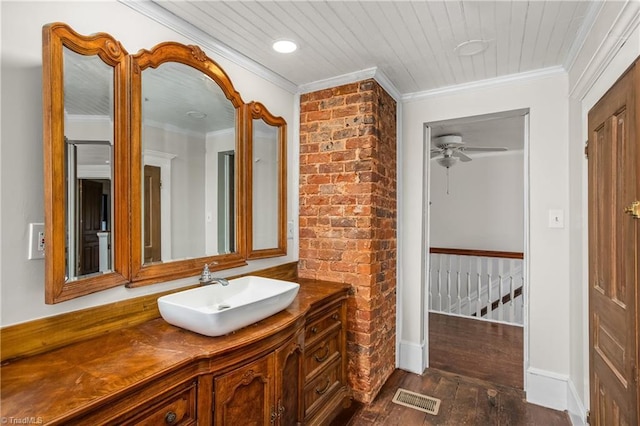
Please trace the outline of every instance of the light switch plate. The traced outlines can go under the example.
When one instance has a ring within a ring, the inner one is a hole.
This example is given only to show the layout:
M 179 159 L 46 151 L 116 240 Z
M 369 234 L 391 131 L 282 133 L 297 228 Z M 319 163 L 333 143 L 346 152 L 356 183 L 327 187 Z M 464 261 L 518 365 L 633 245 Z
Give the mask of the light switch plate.
M 45 246 L 44 223 L 29 223 L 29 248 L 28 259 L 31 260 L 39 259 L 43 259 L 45 255 Z
M 549 211 L 549 220 L 548 227 L 551 228 L 564 228 L 564 225 L 563 210 L 557 209 L 552 209 L 550 210 Z

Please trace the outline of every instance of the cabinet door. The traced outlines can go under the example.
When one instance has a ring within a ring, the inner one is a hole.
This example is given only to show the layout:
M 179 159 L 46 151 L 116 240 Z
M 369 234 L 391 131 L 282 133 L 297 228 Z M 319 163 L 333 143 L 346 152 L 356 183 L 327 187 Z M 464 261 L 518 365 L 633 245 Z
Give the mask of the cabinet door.
M 304 357 L 303 352 L 303 335 L 301 333 L 276 351 L 276 395 L 277 399 L 276 403 L 277 417 L 281 426 L 288 426 L 302 424 L 304 415 L 302 401 L 304 379 L 302 370 Z
M 215 379 L 214 388 L 214 397 L 215 401 L 214 416 L 216 425 L 252 425 L 261 426 L 275 423 L 276 413 L 274 402 L 274 379 L 273 375 L 275 359 L 274 353 L 264 357 L 230 372 Z

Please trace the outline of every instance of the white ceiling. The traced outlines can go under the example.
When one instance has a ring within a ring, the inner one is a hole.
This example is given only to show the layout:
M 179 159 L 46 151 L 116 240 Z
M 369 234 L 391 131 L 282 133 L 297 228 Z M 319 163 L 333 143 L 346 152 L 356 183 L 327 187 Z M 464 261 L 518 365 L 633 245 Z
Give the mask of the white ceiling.
M 149 2 L 120 1 L 162 22 L 214 48 L 210 56 L 214 59 L 221 53 L 261 70 L 289 88 L 303 92 L 341 77 L 375 71 L 376 78 L 381 75 L 399 96 L 408 95 L 476 81 L 551 68 L 568 69 L 602 5 L 602 1 L 568 0 L 542 1 L 409 0 L 399 1 L 338 0 L 326 1 L 213 1 L 157 0 Z M 510 150 L 523 148 L 522 112 L 508 117 L 492 117 L 490 121 L 473 118 L 431 124 L 433 136 L 448 133 L 461 134 L 468 145 L 483 146 L 507 146 Z M 204 111 L 208 117 L 220 115 L 208 110 L 206 105 L 194 105 L 173 94 L 171 98 L 171 113 L 154 115 L 155 120 L 177 127 L 195 129 L 193 119 L 184 114 L 191 110 Z M 109 114 L 111 102 L 87 105 L 86 99 L 105 99 L 104 95 L 83 96 L 87 90 L 97 90 L 96 80 L 77 77 L 70 82 L 93 81 L 89 88 L 72 83 L 68 95 L 77 90 L 84 103 L 74 106 L 70 95 L 66 106 L 69 113 Z M 468 57 L 456 55 L 455 47 L 468 40 L 486 40 L 489 47 L 480 54 Z M 296 52 L 286 55 L 273 52 L 271 42 L 283 38 L 294 40 L 300 46 Z M 162 101 L 160 94 L 167 88 L 145 92 L 145 110 L 153 103 Z M 86 60 L 79 71 L 90 72 Z M 204 129 L 210 131 L 224 127 L 218 126 Z M 198 96 L 189 96 L 192 102 Z
M 171 14 L 173 19 L 186 22 L 207 34 L 221 44 L 260 64 L 298 87 L 376 67 L 402 95 L 552 67 L 569 67 L 603 1 L 542 1 L 473 1 L 469 0 L 385 1 L 214 1 L 155 0 L 155 4 Z M 469 57 L 458 56 L 454 50 L 459 44 L 470 40 L 487 40 L 490 46 L 483 53 Z M 299 50 L 289 55 L 275 53 L 271 48 L 272 42 L 283 37 L 298 42 Z

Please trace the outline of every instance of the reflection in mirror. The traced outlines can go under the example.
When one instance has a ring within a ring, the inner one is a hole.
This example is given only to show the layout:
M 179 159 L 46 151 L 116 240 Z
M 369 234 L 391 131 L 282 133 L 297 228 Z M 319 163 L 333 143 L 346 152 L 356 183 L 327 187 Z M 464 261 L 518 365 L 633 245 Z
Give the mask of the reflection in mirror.
M 128 247 L 121 243 L 128 240 L 127 150 L 123 149 L 125 141 L 126 92 L 124 71 L 127 53 L 115 39 L 103 33 L 86 36 L 79 35 L 63 23 L 53 23 L 43 27 L 43 109 L 46 255 L 45 260 L 45 299 L 47 303 L 54 303 L 125 283 L 128 278 Z
M 197 47 L 168 42 L 132 56 L 132 162 L 134 166 L 132 178 L 132 287 L 182 277 L 198 275 L 205 263 L 211 263 L 214 270 L 246 265 L 242 213 L 239 209 L 239 200 L 243 200 L 243 173 L 241 143 L 243 120 L 241 107 L 244 103 L 223 70 Z
M 143 256 L 145 264 L 216 255 L 236 251 L 233 245 L 235 209 L 234 189 L 235 185 L 235 109 L 215 82 L 198 70 L 180 63 L 165 63 L 156 68 L 145 69 L 142 74 L 142 105 L 143 211 Z
M 250 202 L 251 206 L 249 248 L 249 258 L 259 258 L 286 255 L 286 238 L 285 234 L 286 218 L 286 123 L 283 118 L 271 115 L 262 104 L 253 101 L 250 105 L 251 114 L 250 129 L 251 138 L 249 146 L 250 159 L 249 170 L 251 181 Z
M 111 141 L 83 141 L 67 139 L 67 258 L 67 280 L 72 280 L 93 274 L 110 272 L 112 263 L 111 246 L 111 218 L 112 198 Z
M 113 141 L 113 69 L 96 56 L 84 56 L 76 53 L 65 47 L 63 51 L 64 59 L 64 104 L 65 118 L 67 206 L 66 213 L 67 233 L 67 280 L 72 280 L 96 273 L 111 272 L 111 235 L 110 231 L 112 198 L 111 181 L 112 183 L 111 152 Z

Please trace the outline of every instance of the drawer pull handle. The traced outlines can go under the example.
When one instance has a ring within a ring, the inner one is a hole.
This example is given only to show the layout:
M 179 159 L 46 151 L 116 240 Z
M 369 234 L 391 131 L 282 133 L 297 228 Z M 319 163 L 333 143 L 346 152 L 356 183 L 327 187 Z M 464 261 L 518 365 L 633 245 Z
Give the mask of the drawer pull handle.
M 326 378 L 326 383 L 324 387 L 320 389 L 321 388 L 316 388 L 315 391 L 318 395 L 322 395 L 327 392 L 329 388 L 331 383 L 329 378 Z
M 329 346 L 327 345 L 328 346 L 324 346 L 325 352 L 324 350 L 324 354 L 320 355 L 317 354 L 313 356 L 315 360 L 320 363 L 324 362 L 328 357 L 329 355 Z M 323 348 L 319 348 L 317 352 L 318 352 Z
M 311 328 L 311 332 L 315 334 L 318 332 L 318 328 L 315 326 Z
M 171 411 L 167 412 L 164 419 L 166 424 L 170 424 L 168 425 L 175 423 L 177 416 L 175 412 Z
M 336 321 L 340 320 L 339 319 L 339 317 L 338 313 L 334 313 L 331 318 Z

